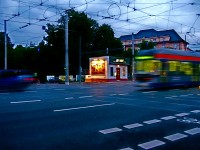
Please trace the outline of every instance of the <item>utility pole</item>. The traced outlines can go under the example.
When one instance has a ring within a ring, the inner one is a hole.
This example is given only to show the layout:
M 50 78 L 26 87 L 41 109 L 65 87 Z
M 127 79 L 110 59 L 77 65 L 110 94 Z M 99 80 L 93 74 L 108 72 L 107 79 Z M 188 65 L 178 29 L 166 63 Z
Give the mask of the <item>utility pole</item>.
M 109 49 L 107 47 L 106 50 L 106 55 L 108 56 Z
M 5 52 L 4 57 L 4 69 L 7 70 L 7 29 L 6 20 L 4 20 L 4 37 L 5 41 L 4 39 L 5 44 L 3 45 L 5 45 L 4 48 Z
M 81 74 L 82 69 L 81 64 L 81 36 L 79 36 L 79 83 L 81 83 L 81 78 L 82 72 Z
M 134 54 L 134 33 L 132 33 L 132 80 L 134 80 L 135 67 Z
M 68 12 L 66 12 L 65 21 L 65 76 L 66 74 L 65 83 L 67 85 L 69 85 L 69 65 L 68 50 Z

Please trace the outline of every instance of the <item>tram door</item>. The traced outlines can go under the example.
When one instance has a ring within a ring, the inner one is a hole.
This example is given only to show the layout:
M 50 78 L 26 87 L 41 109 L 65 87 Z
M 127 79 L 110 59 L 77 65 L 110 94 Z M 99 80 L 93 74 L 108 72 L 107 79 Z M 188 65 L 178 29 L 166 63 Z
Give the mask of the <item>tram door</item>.
M 120 68 L 116 68 L 116 80 L 120 80 Z
M 168 82 L 168 78 L 167 75 L 168 77 L 169 66 L 168 62 L 162 62 L 162 66 L 160 78 L 160 82 L 164 82 L 162 83 L 167 82 Z

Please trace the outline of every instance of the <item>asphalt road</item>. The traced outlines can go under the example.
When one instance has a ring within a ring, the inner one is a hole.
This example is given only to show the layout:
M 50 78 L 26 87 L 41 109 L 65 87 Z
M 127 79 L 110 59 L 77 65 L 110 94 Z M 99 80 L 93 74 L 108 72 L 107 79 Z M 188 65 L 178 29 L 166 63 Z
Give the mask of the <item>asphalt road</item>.
M 147 91 L 139 90 L 134 86 L 132 82 L 116 82 L 118 83 L 92 84 L 72 84 L 68 85 L 56 84 L 42 84 L 34 85 L 25 91 L 17 92 L 0 92 L 0 150 L 82 150 L 86 149 L 99 150 L 142 150 L 146 149 L 161 150 L 200 150 L 200 89 L 196 88 L 163 90 L 159 91 L 155 90 Z

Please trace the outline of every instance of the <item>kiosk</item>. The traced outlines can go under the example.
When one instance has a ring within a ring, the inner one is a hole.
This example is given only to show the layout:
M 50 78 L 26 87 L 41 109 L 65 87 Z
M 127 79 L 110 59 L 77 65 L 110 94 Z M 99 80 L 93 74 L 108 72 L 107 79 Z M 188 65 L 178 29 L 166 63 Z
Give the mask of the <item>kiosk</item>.
M 89 75 L 86 75 L 85 80 L 85 82 L 105 82 L 120 81 L 124 81 L 128 80 L 128 67 L 130 64 L 130 59 L 126 58 L 122 58 L 109 56 L 102 56 L 100 57 L 95 57 L 89 58 Z

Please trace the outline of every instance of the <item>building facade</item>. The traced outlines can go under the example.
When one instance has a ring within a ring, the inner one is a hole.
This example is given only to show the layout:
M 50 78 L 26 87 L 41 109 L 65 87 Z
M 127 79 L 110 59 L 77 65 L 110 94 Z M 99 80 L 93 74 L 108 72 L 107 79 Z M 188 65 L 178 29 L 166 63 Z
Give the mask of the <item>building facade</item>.
M 120 81 L 124 81 L 128 80 L 128 67 L 130 64 L 130 60 L 127 58 L 123 58 L 108 56 L 103 56 L 101 57 L 93 57 L 89 59 L 89 75 L 86 75 L 85 80 L 85 82 L 103 82 Z
M 139 49 L 139 45 L 141 44 L 143 40 L 146 41 L 150 42 L 150 41 L 155 43 L 155 48 L 171 48 L 179 50 L 187 50 L 187 45 L 188 43 L 179 36 L 175 30 L 169 30 L 157 31 L 153 29 L 149 29 L 147 30 L 142 30 L 138 32 L 139 33 L 133 35 L 134 37 L 134 45 L 135 49 Z M 125 50 L 132 48 L 132 35 L 123 35 L 125 36 L 121 36 L 120 39 L 123 44 Z

